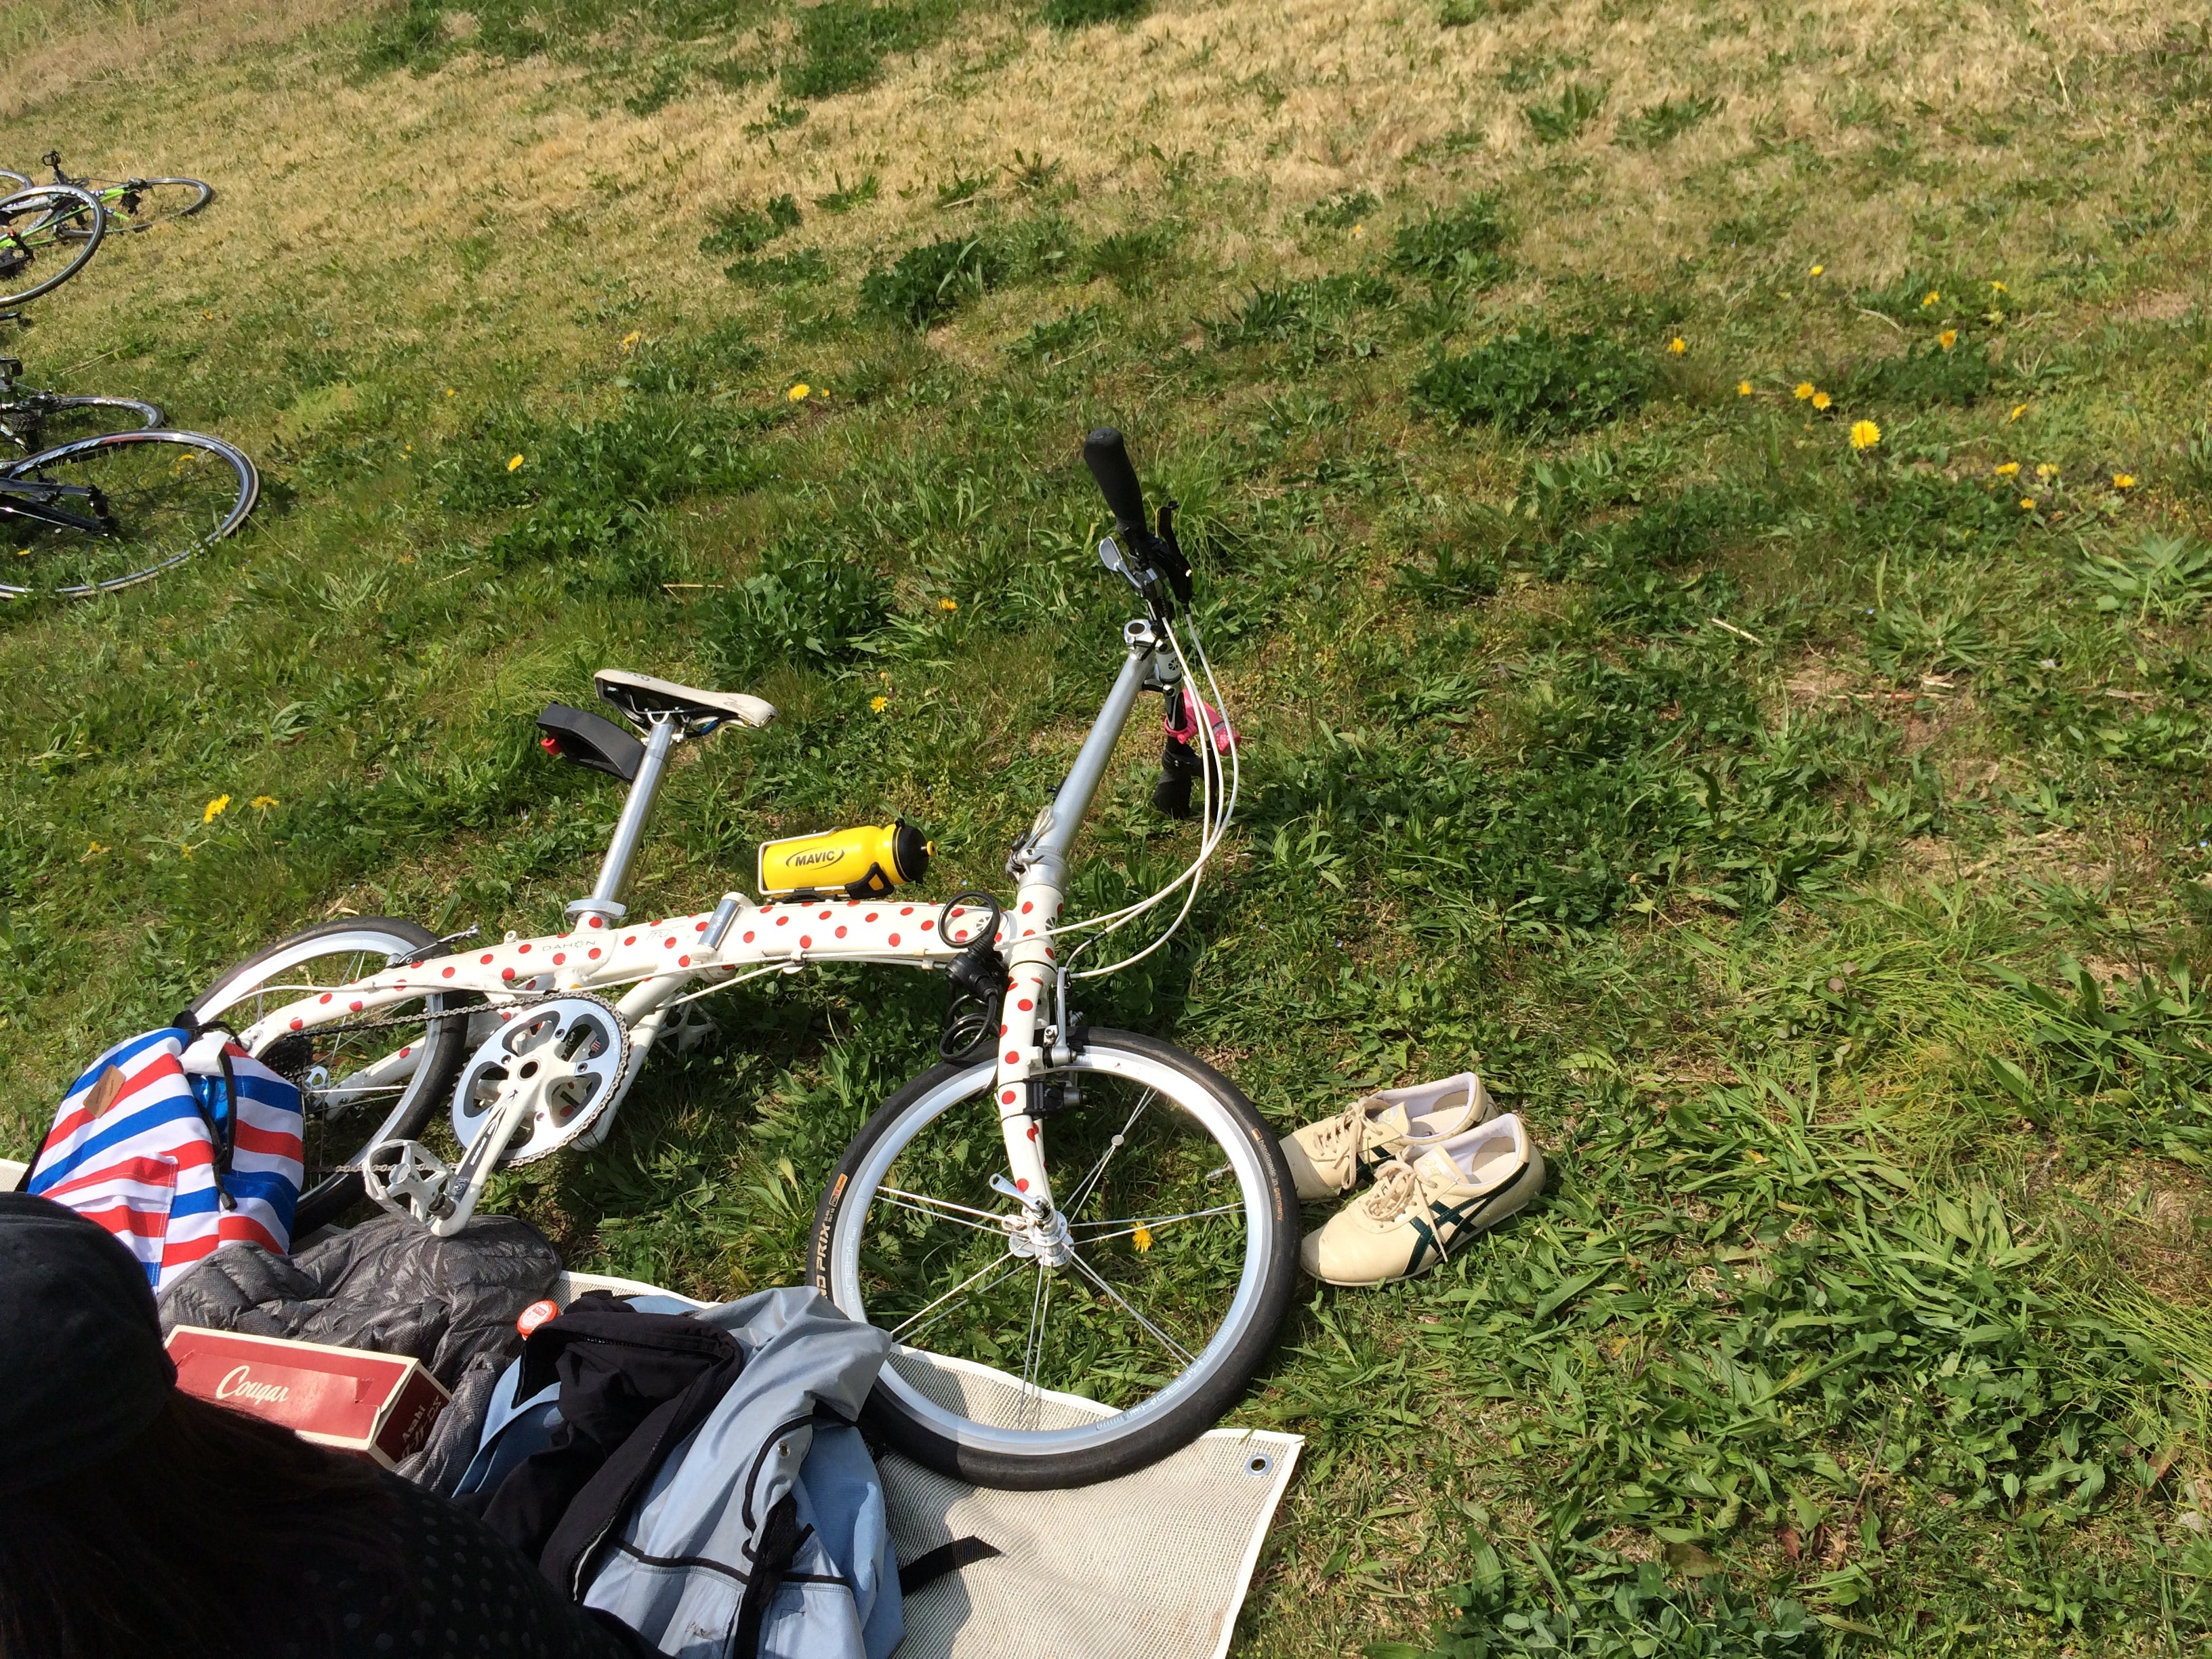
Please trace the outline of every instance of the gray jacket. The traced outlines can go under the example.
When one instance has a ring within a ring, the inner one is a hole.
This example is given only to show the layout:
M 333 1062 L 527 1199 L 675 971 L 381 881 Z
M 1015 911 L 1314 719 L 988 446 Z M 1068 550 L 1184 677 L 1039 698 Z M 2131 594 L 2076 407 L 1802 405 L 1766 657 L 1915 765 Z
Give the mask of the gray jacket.
M 740 1376 L 698 1428 L 673 1449 L 599 1561 L 583 1601 L 611 1613 L 668 1655 L 713 1659 L 884 1659 L 903 1635 L 896 1565 L 875 1468 L 854 1424 L 889 1350 L 886 1334 L 848 1319 L 813 1289 L 774 1289 L 696 1313 L 733 1335 L 745 1355 Z M 526 1401 L 512 1399 L 520 1364 L 501 1379 L 461 1492 L 486 1489 L 546 1440 L 558 1418 L 551 1388 Z

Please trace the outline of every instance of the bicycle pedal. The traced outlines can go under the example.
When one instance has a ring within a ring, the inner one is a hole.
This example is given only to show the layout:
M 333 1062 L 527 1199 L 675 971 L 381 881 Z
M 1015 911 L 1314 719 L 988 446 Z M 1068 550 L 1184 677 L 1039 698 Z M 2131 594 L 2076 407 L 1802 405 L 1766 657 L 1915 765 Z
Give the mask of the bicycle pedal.
M 453 1208 L 445 1194 L 453 1170 L 434 1152 L 414 1139 L 397 1139 L 380 1143 L 362 1158 L 362 1174 L 367 1195 L 386 1210 L 406 1216 L 426 1227 L 432 1226 Z

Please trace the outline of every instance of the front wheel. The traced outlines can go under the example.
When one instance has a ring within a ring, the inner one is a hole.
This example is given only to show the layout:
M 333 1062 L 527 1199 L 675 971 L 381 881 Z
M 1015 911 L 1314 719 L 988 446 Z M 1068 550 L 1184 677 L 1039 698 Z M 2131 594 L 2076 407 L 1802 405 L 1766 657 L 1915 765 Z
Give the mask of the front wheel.
M 895 1345 L 868 1404 L 870 1425 L 896 1449 L 947 1475 L 982 1485 L 1028 1490 L 1079 1486 L 1133 1472 L 1178 1449 L 1210 1428 L 1242 1394 L 1271 1347 L 1296 1285 L 1297 1203 L 1273 1133 L 1231 1082 L 1184 1051 L 1141 1035 L 1095 1030 L 1071 1066 L 1042 1079 L 1051 1113 L 1039 1122 L 1058 1208 L 1041 1220 L 991 1184 L 1005 1166 L 992 1063 L 933 1067 L 884 1103 L 844 1153 L 818 1206 L 811 1256 L 812 1281 L 847 1314 L 890 1332 Z

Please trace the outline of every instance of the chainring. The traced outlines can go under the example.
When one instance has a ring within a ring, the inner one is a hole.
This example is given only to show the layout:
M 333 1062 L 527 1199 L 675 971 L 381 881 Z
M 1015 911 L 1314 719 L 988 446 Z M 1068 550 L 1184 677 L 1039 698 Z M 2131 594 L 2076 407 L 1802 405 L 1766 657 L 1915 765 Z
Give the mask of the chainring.
M 596 997 L 577 993 L 531 1004 L 479 1044 L 465 1064 L 453 1097 L 450 1122 L 464 1149 L 471 1146 L 511 1090 L 530 1093 L 526 1115 L 499 1161 L 501 1168 L 532 1164 L 556 1152 L 587 1132 L 619 1097 L 632 1052 L 628 1030 L 614 1006 Z

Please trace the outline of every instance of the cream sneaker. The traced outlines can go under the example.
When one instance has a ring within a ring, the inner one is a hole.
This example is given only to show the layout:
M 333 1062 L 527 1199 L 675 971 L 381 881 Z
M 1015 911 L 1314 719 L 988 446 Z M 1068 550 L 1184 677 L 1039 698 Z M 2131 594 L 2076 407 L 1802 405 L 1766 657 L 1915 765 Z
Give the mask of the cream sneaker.
M 1282 1139 L 1281 1146 L 1302 1201 L 1334 1197 L 1351 1190 L 1362 1176 L 1413 1145 L 1426 1146 L 1496 1116 L 1498 1109 L 1475 1074 L 1469 1072 L 1437 1081 L 1375 1093 L 1352 1103 L 1334 1117 L 1304 1126 Z
M 1546 1175 L 1542 1157 L 1517 1115 L 1505 1114 L 1408 1158 L 1390 1159 L 1376 1170 L 1373 1189 L 1302 1240 L 1301 1261 L 1307 1273 L 1329 1284 L 1350 1286 L 1377 1285 L 1413 1275 L 1445 1259 L 1450 1248 L 1517 1212 L 1542 1188 Z

